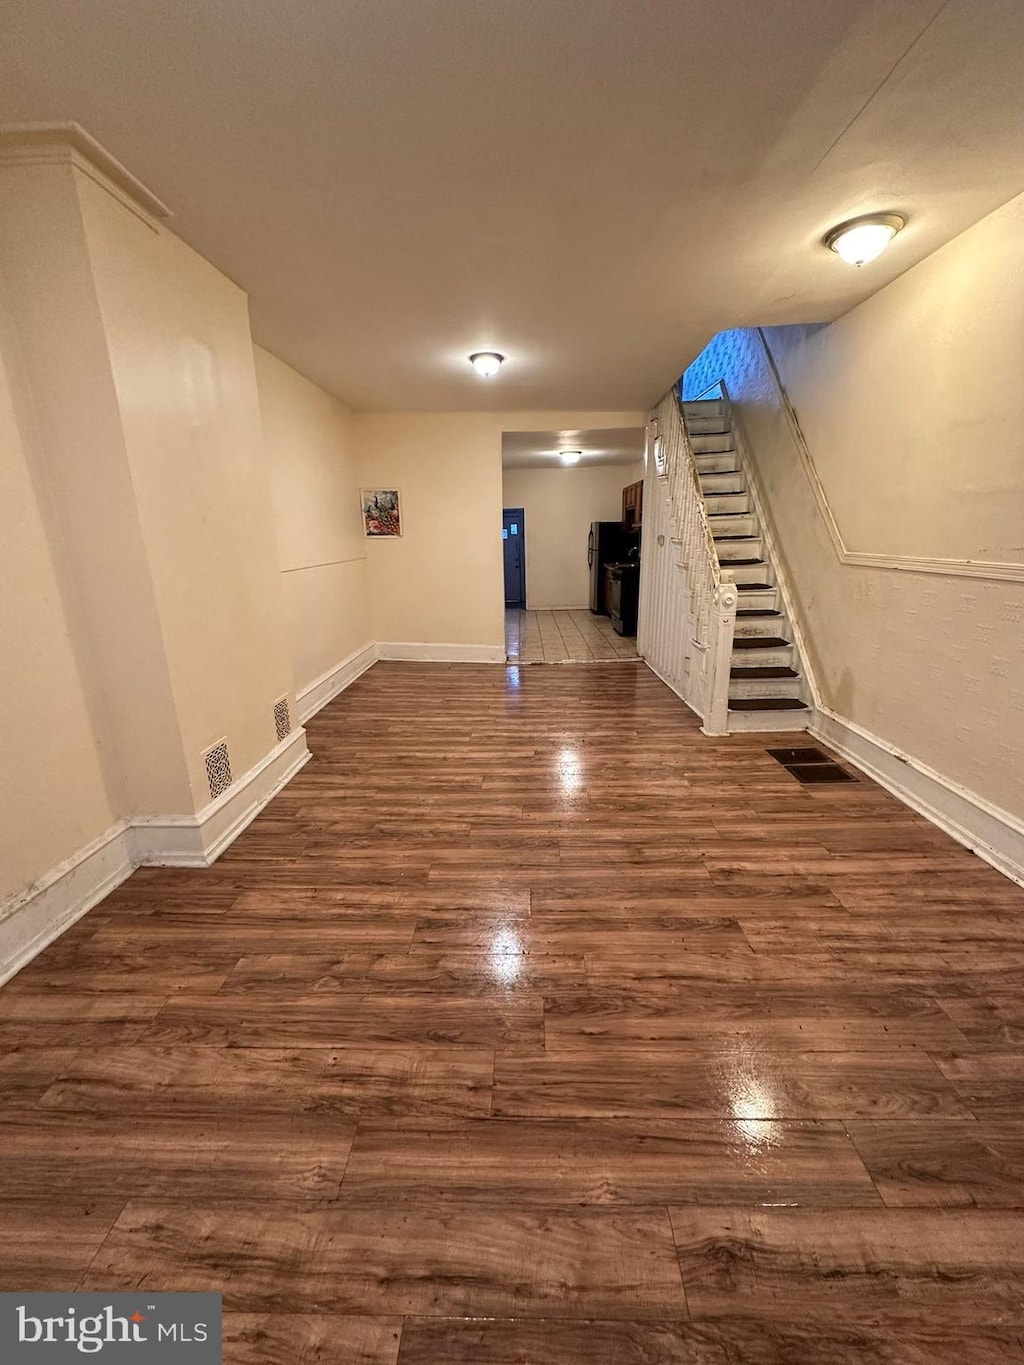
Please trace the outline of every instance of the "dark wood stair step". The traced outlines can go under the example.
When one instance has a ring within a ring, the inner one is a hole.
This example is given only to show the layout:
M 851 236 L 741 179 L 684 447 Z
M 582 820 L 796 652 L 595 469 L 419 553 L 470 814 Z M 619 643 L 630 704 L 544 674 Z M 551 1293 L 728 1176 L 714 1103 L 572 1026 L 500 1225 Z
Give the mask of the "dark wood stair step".
M 735 582 L 733 585 L 740 591 L 752 592 L 763 591 L 775 591 L 775 585 L 756 582 Z
M 776 609 L 756 608 L 739 608 L 736 614 L 738 618 L 741 617 L 750 619 L 755 618 L 782 618 L 782 612 Z
M 729 701 L 728 710 L 738 712 L 761 711 L 789 711 L 808 710 L 807 704 L 799 699 L 789 698 L 751 698 L 749 699 L 733 699 Z
M 753 651 L 759 649 L 776 649 L 789 646 L 791 642 L 781 637 L 771 636 L 745 636 L 741 637 L 734 637 L 733 644 L 734 649 L 745 651 Z
M 800 676 L 795 670 L 787 666 L 775 666 L 745 667 L 731 667 L 730 676 L 735 681 L 750 681 L 770 679 L 796 679 Z

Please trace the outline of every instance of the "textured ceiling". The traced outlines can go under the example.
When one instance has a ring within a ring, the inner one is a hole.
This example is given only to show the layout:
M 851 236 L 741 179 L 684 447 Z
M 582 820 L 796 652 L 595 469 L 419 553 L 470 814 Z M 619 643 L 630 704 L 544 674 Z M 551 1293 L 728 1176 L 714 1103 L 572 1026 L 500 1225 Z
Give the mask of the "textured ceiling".
M 648 406 L 714 332 L 731 325 L 832 319 L 1024 187 L 1023 4 L 1016 0 L 681 0 L 292 0 L 2 0 L 0 122 L 77 120 L 175 210 L 174 229 L 250 292 L 254 334 L 261 344 L 359 408 L 605 409 Z M 819 246 L 822 232 L 837 221 L 872 208 L 906 212 L 908 227 L 881 261 L 857 273 Z M 464 360 L 469 351 L 494 347 L 509 357 L 497 380 L 477 381 Z

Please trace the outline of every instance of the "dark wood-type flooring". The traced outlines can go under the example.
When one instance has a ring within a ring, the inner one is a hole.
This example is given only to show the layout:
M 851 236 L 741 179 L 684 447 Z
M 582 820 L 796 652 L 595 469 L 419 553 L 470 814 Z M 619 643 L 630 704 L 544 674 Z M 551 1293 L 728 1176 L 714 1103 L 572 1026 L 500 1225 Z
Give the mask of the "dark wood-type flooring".
M 1024 892 L 870 782 L 804 788 L 766 753 L 771 736 L 707 740 L 678 700 L 642 666 L 488 668 L 379 664 L 309 724 L 313 761 L 209 871 L 141 870 L 0 991 L 0 1289 L 210 1289 L 224 1292 L 227 1361 L 243 1365 L 926 1365 L 987 1365 L 1024 1358 Z

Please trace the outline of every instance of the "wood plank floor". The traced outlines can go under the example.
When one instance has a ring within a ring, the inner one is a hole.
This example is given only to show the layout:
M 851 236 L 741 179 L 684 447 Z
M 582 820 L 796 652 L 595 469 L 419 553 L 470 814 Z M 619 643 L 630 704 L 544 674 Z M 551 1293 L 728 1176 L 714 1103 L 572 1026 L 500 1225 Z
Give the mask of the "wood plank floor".
M 1024 893 L 866 779 L 841 787 L 803 787 L 765 753 L 770 737 L 712 740 L 646 668 L 596 664 L 572 669 L 379 664 L 309 724 L 314 760 L 210 870 L 141 870 L 0 991 L 0 1289 L 213 1289 L 225 1294 L 226 1361 L 239 1365 L 872 1365 L 989 1365 L 1024 1358 Z

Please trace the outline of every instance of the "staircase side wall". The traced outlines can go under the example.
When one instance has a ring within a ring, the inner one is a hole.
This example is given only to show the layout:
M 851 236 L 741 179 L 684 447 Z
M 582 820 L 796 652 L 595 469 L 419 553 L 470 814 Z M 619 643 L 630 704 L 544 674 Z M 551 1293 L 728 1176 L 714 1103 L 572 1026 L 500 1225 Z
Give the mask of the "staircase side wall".
M 694 393 L 723 378 L 762 493 L 780 567 L 789 584 L 793 613 L 804 630 L 804 646 L 820 695 L 819 733 L 914 805 L 1013 876 L 1024 877 L 1024 723 L 1024 584 L 1009 571 L 864 554 L 844 540 L 845 529 L 830 498 L 831 490 L 784 391 L 773 358 L 789 339 L 788 368 L 799 365 L 797 329 L 774 329 L 768 342 L 757 329 L 740 329 L 718 335 L 687 371 L 683 391 Z M 868 502 L 892 497 L 883 482 L 864 480 L 861 495 Z M 901 400 L 910 406 L 923 400 L 909 392 Z
M 674 531 L 666 481 L 656 473 L 652 461 L 647 460 L 644 479 L 640 603 L 637 649 L 643 659 L 699 715 L 698 681 L 702 658 L 694 643 L 695 627 L 694 604 L 678 565 L 680 550 L 673 542 Z

